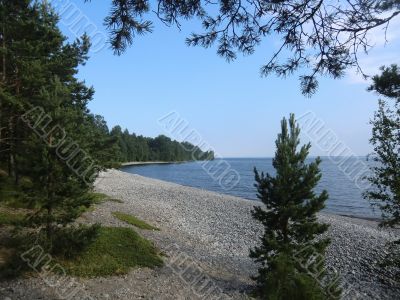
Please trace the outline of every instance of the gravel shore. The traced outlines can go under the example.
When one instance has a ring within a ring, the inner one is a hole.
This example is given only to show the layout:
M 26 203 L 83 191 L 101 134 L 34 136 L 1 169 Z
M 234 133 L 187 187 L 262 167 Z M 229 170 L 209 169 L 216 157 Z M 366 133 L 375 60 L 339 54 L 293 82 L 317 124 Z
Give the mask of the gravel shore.
M 112 217 L 112 211 L 120 211 L 134 215 L 161 229 L 161 231 L 137 230 L 155 244 L 165 256 L 165 266 L 155 270 L 145 269 L 136 269 L 126 275 L 92 279 L 76 279 L 84 291 L 94 299 L 247 299 L 246 292 L 250 291 L 254 284 L 250 277 L 256 273 L 257 267 L 248 256 L 249 250 L 258 244 L 258 238 L 262 233 L 262 227 L 252 219 L 250 211 L 257 202 L 126 173 L 116 170 L 109 170 L 101 175 L 96 184 L 96 190 L 123 201 L 123 203 L 109 201 L 97 206 L 95 210 L 84 215 L 80 221 L 87 223 L 99 223 L 110 226 L 130 226 Z M 374 221 L 324 214 L 319 214 L 320 221 L 331 224 L 328 234 L 333 241 L 328 250 L 327 261 L 328 266 L 337 270 L 349 289 L 346 299 L 400 299 L 400 287 L 389 271 L 384 272 L 377 266 L 385 253 L 385 244 L 399 238 L 400 230 L 380 230 Z M 0 299 L 57 299 L 57 291 L 47 285 L 39 278 L 29 278 L 0 283 Z M 78 295 L 70 299 L 83 299 Z

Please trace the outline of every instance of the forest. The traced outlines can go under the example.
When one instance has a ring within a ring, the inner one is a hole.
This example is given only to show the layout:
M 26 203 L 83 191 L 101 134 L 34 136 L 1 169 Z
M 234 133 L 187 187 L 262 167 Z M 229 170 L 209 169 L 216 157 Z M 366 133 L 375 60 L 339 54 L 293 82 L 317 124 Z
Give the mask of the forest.
M 117 144 L 115 156 L 116 160 L 120 162 L 147 161 L 180 161 L 203 160 L 210 160 L 214 159 L 214 151 L 204 151 L 188 142 L 179 142 L 171 139 L 164 135 L 160 135 L 154 138 L 144 137 L 140 135 L 138 136 L 134 133 L 130 133 L 126 128 L 123 132 L 120 126 L 116 126 L 111 129 L 110 134 L 113 139 Z

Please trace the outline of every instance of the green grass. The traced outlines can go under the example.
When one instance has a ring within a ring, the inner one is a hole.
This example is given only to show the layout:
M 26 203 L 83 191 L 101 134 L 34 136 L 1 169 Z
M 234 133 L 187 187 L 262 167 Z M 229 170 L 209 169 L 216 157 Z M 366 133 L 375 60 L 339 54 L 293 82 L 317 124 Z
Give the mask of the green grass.
M 92 192 L 90 195 L 92 199 L 93 204 L 100 204 L 107 201 L 119 203 L 124 203 L 122 200 L 109 197 L 108 195 L 102 193 L 98 193 Z
M 152 243 L 142 237 L 130 228 L 110 227 L 104 227 L 99 230 L 99 234 L 94 241 L 75 258 L 73 260 L 61 261 L 62 265 L 68 274 L 78 276 L 85 277 L 108 276 L 113 275 L 126 274 L 131 268 L 139 266 L 142 267 L 153 267 L 162 266 L 163 262 Z
M 0 226 L 5 225 L 16 225 L 22 222 L 24 218 L 24 214 L 19 213 L 15 213 L 7 211 L 0 211 Z
M 120 200 L 121 199 L 109 198 L 107 201 L 119 203 L 124 203 L 124 201 Z
M 133 225 L 141 229 L 152 230 L 159 230 L 159 229 L 149 224 L 144 221 L 139 219 L 134 216 L 127 214 L 126 214 L 119 212 L 113 212 L 112 215 L 120 220 L 132 225 Z
M 123 203 L 123 201 L 118 199 L 111 198 L 107 195 L 102 193 L 89 192 L 87 195 L 88 198 L 89 196 L 90 201 L 90 205 L 89 207 L 85 206 L 84 205 L 80 207 L 80 214 L 82 214 L 88 212 L 92 212 L 96 209 L 95 206 L 103 203 L 107 201 L 115 202 L 119 203 Z
M 109 196 L 106 195 L 102 193 L 97 193 L 93 192 L 88 194 L 90 195 L 92 204 L 100 204 L 108 200 L 109 200 Z

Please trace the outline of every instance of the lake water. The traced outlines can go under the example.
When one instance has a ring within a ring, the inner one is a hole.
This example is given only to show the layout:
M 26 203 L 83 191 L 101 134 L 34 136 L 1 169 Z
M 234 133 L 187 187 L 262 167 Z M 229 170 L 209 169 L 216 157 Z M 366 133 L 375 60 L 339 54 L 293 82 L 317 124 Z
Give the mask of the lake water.
M 184 185 L 203 189 L 237 196 L 248 199 L 257 201 L 253 168 L 256 167 L 258 170 L 274 174 L 274 170 L 271 158 L 230 158 L 228 159 L 217 159 L 211 162 L 192 162 L 176 164 L 162 164 L 138 165 L 123 167 L 122 171 L 176 183 Z M 358 174 L 362 174 L 362 167 L 367 167 L 368 163 L 364 157 L 340 158 L 327 158 L 322 157 L 321 169 L 322 177 L 316 191 L 319 192 L 323 189 L 327 190 L 329 194 L 329 200 L 327 201 L 325 211 L 330 213 L 365 218 L 380 218 L 380 211 L 372 209 L 370 203 L 362 197 L 362 191 L 367 187 L 365 181 L 361 180 L 363 176 Z

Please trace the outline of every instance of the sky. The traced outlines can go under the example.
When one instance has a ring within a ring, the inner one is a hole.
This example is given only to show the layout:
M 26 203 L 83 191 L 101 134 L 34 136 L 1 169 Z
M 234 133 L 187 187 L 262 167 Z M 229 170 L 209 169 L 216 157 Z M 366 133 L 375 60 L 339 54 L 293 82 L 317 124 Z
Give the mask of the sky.
M 320 78 L 318 92 L 311 98 L 306 98 L 300 92 L 298 75 L 283 79 L 272 75 L 262 79 L 259 72 L 260 66 L 268 60 L 279 42 L 278 37 L 272 37 L 262 43 L 252 56 L 239 56 L 234 62 L 228 63 L 216 54 L 215 48 L 187 47 L 184 39 L 193 31 L 202 31 L 197 22 L 183 22 L 181 31 L 174 27 L 167 27 L 154 17 L 154 33 L 137 37 L 131 47 L 122 56 L 116 56 L 106 43 L 107 32 L 102 23 L 110 8 L 110 1 L 96 0 L 86 3 L 82 0 L 51 0 L 52 4 L 60 14 L 60 28 L 71 41 L 80 36 L 83 23 L 90 24 L 90 35 L 93 39 L 93 46 L 88 63 L 80 68 L 79 77 L 95 89 L 96 93 L 89 107 L 93 113 L 103 115 L 110 128 L 117 125 L 139 135 L 154 137 L 161 134 L 180 140 L 185 136 L 165 127 L 163 121 L 173 116 L 182 121 L 190 139 L 206 144 L 221 157 L 271 157 L 275 151 L 275 139 L 280 130 L 280 120 L 293 112 L 299 118 L 312 115 L 323 126 L 319 134 L 306 130 L 302 135 L 302 142 L 312 142 L 311 155 L 334 155 L 323 144 L 322 134 L 327 132 L 348 149 L 352 155 L 366 155 L 372 151 L 368 141 L 372 131 L 369 121 L 377 107 L 378 95 L 367 91 L 370 82 L 364 80 L 353 70 L 349 70 L 344 78 L 337 80 L 329 78 Z M 399 16 L 389 28 L 385 45 L 384 33 L 381 29 L 371 33 L 370 38 L 375 47 L 366 55 L 362 55 L 360 61 L 365 73 L 373 75 L 378 73 L 379 66 L 399 63 L 400 35 L 400 20 Z

